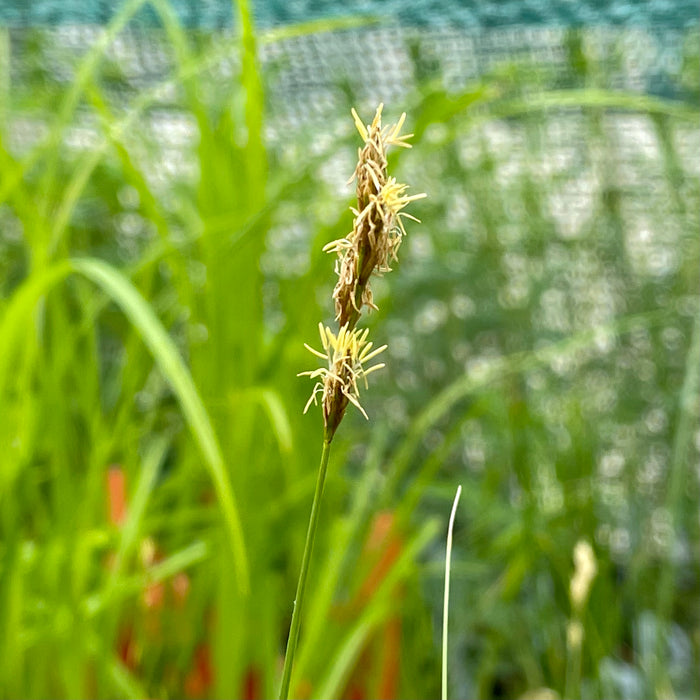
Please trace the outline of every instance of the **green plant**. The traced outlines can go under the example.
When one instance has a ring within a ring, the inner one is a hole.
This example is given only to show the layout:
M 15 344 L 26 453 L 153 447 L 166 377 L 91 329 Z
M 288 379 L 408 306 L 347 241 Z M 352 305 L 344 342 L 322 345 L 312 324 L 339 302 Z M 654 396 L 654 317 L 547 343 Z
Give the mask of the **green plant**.
M 367 387 L 367 375 L 385 366 L 381 363 L 368 368 L 363 366 L 387 348 L 386 344 L 372 351 L 372 342 L 367 342 L 368 329 L 362 331 L 355 328 L 363 307 L 375 308 L 369 280 L 373 274 L 391 271 L 390 262 L 397 259 L 397 251 L 406 232 L 400 217 L 409 215 L 402 211 L 410 202 L 426 195 L 405 195 L 407 185 L 400 184 L 387 174 L 387 151 L 390 146 L 411 147 L 405 142 L 411 135 L 400 135 L 405 113 L 396 125 L 382 128 L 381 117 L 383 107 L 380 103 L 371 125 L 365 126 L 353 109 L 353 118 L 365 145 L 360 149 L 354 177 L 357 181 L 357 209 L 353 209 L 354 218 L 352 230 L 347 237 L 328 244 L 323 250 L 336 253 L 339 259 L 336 265 L 338 280 L 333 293 L 337 320 L 340 327 L 337 335 L 321 323 L 319 327 L 324 353 L 319 352 L 306 345 L 307 349 L 326 362 L 327 366 L 300 374 L 319 379 L 306 406 L 305 412 L 320 392 L 324 426 L 321 459 L 294 605 L 280 691 L 280 700 L 285 700 L 289 695 L 293 662 L 299 635 L 304 597 L 332 441 L 350 402 L 367 416 L 359 401 L 359 381 Z
M 0 29 L 0 697 L 273 697 L 278 691 L 281 661 L 316 477 L 318 426 L 300 414 L 308 395 L 295 375 L 307 366 L 302 344 L 326 315 L 328 259 L 321 247 L 351 227 L 342 188 L 327 173 L 353 161 L 355 132 L 339 115 L 369 99 L 362 72 L 342 74 L 346 53 L 327 48 L 390 40 L 402 58 L 398 83 L 421 149 L 391 153 L 389 171 L 431 193 L 402 249 L 401 275 L 372 280 L 378 311 L 365 318 L 392 340 L 362 402 L 372 421 L 351 410 L 335 436 L 294 671 L 293 686 L 305 696 L 438 697 L 444 563 L 441 528 L 458 482 L 464 485 L 459 522 L 454 534 L 450 592 L 449 697 L 517 696 L 538 687 L 588 697 L 696 696 L 698 655 L 697 450 L 693 438 L 698 375 L 698 239 L 700 187 L 693 157 L 697 135 L 697 30 L 663 36 L 643 30 L 531 30 L 520 46 L 454 35 L 474 64 L 442 58 L 434 35 L 342 19 L 247 33 L 246 60 L 240 31 L 183 30 L 168 2 L 150 4 L 159 26 L 131 27 L 129 18 L 144 5 L 128 1 L 106 28 Z M 565 654 L 575 544 L 590 541 L 599 567 L 584 610 L 579 674 Z M 317 103 L 299 82 L 298 53 L 329 66 L 312 74 L 327 91 Z M 665 61 L 662 90 L 634 52 L 648 42 Z M 459 72 L 467 63 L 480 73 L 474 80 Z

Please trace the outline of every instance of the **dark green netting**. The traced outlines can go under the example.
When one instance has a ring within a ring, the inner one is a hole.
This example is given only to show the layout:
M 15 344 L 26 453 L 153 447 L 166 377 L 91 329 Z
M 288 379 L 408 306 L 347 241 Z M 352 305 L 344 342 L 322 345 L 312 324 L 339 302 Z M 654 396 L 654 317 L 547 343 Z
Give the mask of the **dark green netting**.
M 388 0 L 367 0 L 351 3 L 338 1 L 324 2 L 317 0 L 259 0 L 253 3 L 255 16 L 260 28 L 281 24 L 303 22 L 323 18 L 353 15 L 392 17 L 404 24 L 415 26 L 448 26 L 469 29 L 512 26 L 584 26 L 604 24 L 634 26 L 668 26 L 681 27 L 698 21 L 700 14 L 698 3 L 693 0 L 611 0 L 552 1 L 538 0 L 481 1 L 477 0 Z M 114 16 L 118 4 L 109 0 L 47 0 L 43 1 L 3 0 L 0 4 L 0 22 L 15 26 L 33 26 L 41 24 L 105 24 Z M 233 17 L 232 2 L 228 0 L 174 0 L 171 4 L 183 25 L 200 28 L 218 28 L 231 25 Z M 136 22 L 157 23 L 156 15 L 147 7 L 139 13 Z

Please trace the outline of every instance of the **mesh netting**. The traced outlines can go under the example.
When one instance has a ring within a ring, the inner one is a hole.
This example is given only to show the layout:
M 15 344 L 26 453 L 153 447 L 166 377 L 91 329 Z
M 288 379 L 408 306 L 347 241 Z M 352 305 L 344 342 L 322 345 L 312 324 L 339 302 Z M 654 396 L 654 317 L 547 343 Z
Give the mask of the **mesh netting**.
M 587 26 L 599 24 L 638 26 L 685 26 L 697 22 L 700 11 L 697 3 L 691 0 L 633 0 L 602 0 L 570 1 L 519 0 L 482 2 L 478 0 L 412 0 L 365 0 L 351 4 L 339 1 L 321 2 L 314 0 L 259 0 L 252 5 L 259 26 L 265 28 L 284 23 L 297 23 L 324 18 L 353 15 L 362 16 L 394 17 L 403 24 L 418 26 L 447 26 L 471 29 L 531 25 Z M 5 0 L 0 6 L 0 22 L 18 26 L 33 26 L 40 24 L 107 23 L 115 14 L 118 4 L 107 0 L 57 0 L 25 3 L 21 0 Z M 184 26 L 209 29 L 230 26 L 234 20 L 233 3 L 228 0 L 172 0 L 171 5 Z M 135 23 L 158 24 L 156 12 L 146 5 L 135 17 Z
M 0 114 L 2 146 L 24 169 L 20 177 L 0 170 L 0 188 L 13 189 L 12 177 L 38 196 L 0 205 L 0 280 L 10 293 L 26 277 L 32 242 L 25 234 L 39 208 L 52 224 L 63 216 L 67 255 L 104 258 L 139 279 L 163 233 L 177 266 L 165 255 L 154 273 L 154 307 L 175 331 L 190 323 L 191 351 L 202 367 L 237 365 L 215 324 L 258 313 L 273 344 L 260 349 L 263 381 L 278 382 L 290 416 L 301 413 L 308 388 L 292 384 L 305 330 L 331 312 L 332 260 L 320 248 L 347 231 L 357 144 L 350 106 L 368 120 L 381 100 L 389 124 L 405 109 L 416 147 L 395 164 L 401 180 L 430 196 L 411 209 L 423 222 L 410 225 L 397 276 L 377 279 L 374 290 L 383 323 L 376 341 L 390 340 L 386 370 L 366 398 L 367 412 L 399 441 L 413 439 L 414 418 L 446 389 L 468 387 L 415 438 L 403 474 L 422 479 L 468 479 L 475 508 L 473 579 L 457 581 L 457 599 L 470 600 L 471 591 L 492 591 L 506 568 L 498 554 L 492 572 L 484 568 L 492 546 L 531 503 L 544 514 L 540 534 L 563 533 L 550 547 L 567 559 L 579 526 L 620 578 L 639 561 L 643 578 L 666 556 L 684 574 L 697 564 L 696 515 L 688 507 L 676 547 L 663 499 L 672 464 L 672 437 L 693 319 L 697 316 L 697 239 L 700 193 L 697 2 L 359 2 L 258 2 L 255 6 L 265 103 L 264 136 L 270 171 L 253 206 L 246 201 L 246 158 L 238 38 L 232 26 L 232 2 L 172 1 L 193 57 L 182 58 L 149 6 L 103 47 L 94 78 L 80 85 L 81 62 L 105 37 L 116 2 L 0 2 Z M 627 653 L 629 638 L 641 624 L 640 607 L 601 655 L 602 697 L 645 697 Z M 454 647 L 466 662 L 454 672 L 478 679 L 469 658 L 487 657 L 482 626 L 468 616 L 481 607 L 476 599 L 456 616 Z M 690 645 L 698 641 L 691 616 L 677 613 L 676 696 L 698 696 Z M 133 398 L 139 426 L 163 404 L 162 424 L 182 428 L 167 407 L 171 397 L 156 374 Z M 502 626 L 509 664 L 518 654 L 512 623 L 527 608 L 516 594 L 499 600 L 509 612 L 492 616 Z M 249 511 L 268 513 L 264 488 L 274 488 L 273 463 L 261 449 Z M 216 416 L 240 396 L 211 371 L 211 405 Z M 295 22 L 351 16 L 382 16 L 361 26 L 293 28 Z M 241 295 L 236 283 L 244 265 L 261 277 L 260 294 Z M 105 325 L 106 369 L 129 365 Z M 429 493 L 415 519 L 442 518 L 444 503 Z M 202 308 L 173 296 L 180 271 Z M 263 233 L 264 251 L 247 254 L 240 242 L 251 231 Z M 537 641 L 546 618 L 535 607 L 527 635 Z M 363 437 L 349 453 L 351 470 L 367 456 Z M 560 656 L 563 631 L 541 646 Z M 42 169 L 53 166 L 56 186 L 42 187 Z M 626 610 L 616 597 L 598 618 Z M 218 191 L 209 209 L 201 182 Z M 687 584 L 688 600 L 697 601 L 697 578 Z M 546 586 L 538 593 L 548 606 L 557 602 Z M 443 549 L 425 554 L 440 569 Z M 282 540 L 280 522 L 273 519 L 275 547 Z M 520 697 L 520 692 L 493 691 L 493 697 Z M 462 698 L 480 694 L 465 681 Z M 239 347 L 259 349 L 244 333 Z M 85 88 L 70 105 L 74 86 Z

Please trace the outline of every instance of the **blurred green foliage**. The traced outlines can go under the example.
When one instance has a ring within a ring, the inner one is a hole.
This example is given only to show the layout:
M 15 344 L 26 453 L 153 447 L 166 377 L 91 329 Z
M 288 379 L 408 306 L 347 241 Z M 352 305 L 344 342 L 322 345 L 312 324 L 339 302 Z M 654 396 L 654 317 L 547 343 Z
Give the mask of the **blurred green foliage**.
M 689 30 L 674 101 L 611 88 L 626 58 L 624 35 L 566 32 L 559 69 L 532 56 L 496 63 L 467 88 L 446 89 L 439 62 L 419 40 L 406 45 L 416 89 L 387 112 L 408 111 L 415 148 L 392 156 L 396 174 L 430 197 L 412 208 L 424 223 L 411 226 L 397 269 L 375 291 L 380 310 L 370 317 L 375 343 L 389 343 L 388 367 L 366 396 L 371 422 L 350 414 L 336 439 L 295 674 L 298 697 L 438 697 L 440 672 L 439 627 L 446 520 L 457 483 L 463 485 L 452 564 L 450 697 L 514 698 L 541 688 L 579 698 L 691 697 L 699 692 L 698 392 L 700 379 L 697 33 Z M 354 104 L 367 119 L 376 107 L 355 82 L 338 81 L 344 111 L 321 123 L 286 126 L 272 98 L 285 79 L 284 59 L 258 67 L 257 48 L 364 29 L 304 26 L 257 37 L 241 2 L 241 35 L 182 31 L 165 0 L 156 1 L 163 30 L 123 31 L 140 2 L 128 2 L 105 31 L 1 30 L 0 43 L 0 697 L 272 697 L 276 691 L 320 446 L 320 418 L 300 413 L 311 387 L 294 375 L 314 362 L 302 346 L 331 315 L 332 261 L 320 248 L 349 227 L 351 189 L 341 184 L 352 171 L 357 140 L 348 111 Z M 570 599 L 574 546 L 582 539 L 593 545 L 598 569 L 586 605 L 577 613 Z M 143 83 L 127 74 L 131 59 L 148 63 L 155 77 Z M 583 626 L 580 646 L 571 634 L 574 621 Z

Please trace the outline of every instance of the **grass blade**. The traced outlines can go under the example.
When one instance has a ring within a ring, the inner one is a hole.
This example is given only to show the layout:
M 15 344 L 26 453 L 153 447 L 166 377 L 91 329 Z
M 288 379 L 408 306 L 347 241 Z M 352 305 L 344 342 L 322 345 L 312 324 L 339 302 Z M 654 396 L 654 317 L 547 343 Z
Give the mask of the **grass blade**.
M 249 576 L 246 550 L 240 517 L 221 451 L 210 420 L 190 374 L 176 347 L 151 308 L 129 281 L 110 265 L 96 259 L 79 259 L 71 261 L 73 268 L 94 282 L 117 303 L 138 330 L 175 394 L 210 471 L 222 510 L 236 563 L 237 582 L 241 592 L 249 591 Z
M 447 538 L 445 562 L 445 575 L 444 592 L 443 615 L 442 646 L 442 700 L 447 700 L 447 664 L 448 642 L 448 621 L 450 586 L 450 573 L 453 535 L 453 530 L 456 513 L 462 489 L 459 484 L 453 504 L 449 522 Z
M 5 377 L 18 342 L 20 332 L 33 317 L 32 313 L 37 302 L 52 286 L 62 280 L 72 271 L 78 272 L 99 286 L 122 310 L 137 329 L 176 396 L 195 439 L 209 469 L 221 507 L 236 563 L 237 584 L 242 593 L 249 591 L 249 571 L 243 532 L 238 509 L 221 450 L 210 420 L 190 374 L 175 345 L 151 308 L 127 278 L 111 266 L 97 259 L 86 258 L 63 262 L 29 278 L 12 299 L 0 323 L 0 336 L 4 340 L 0 347 L 0 389 L 5 387 Z

